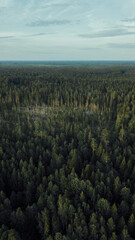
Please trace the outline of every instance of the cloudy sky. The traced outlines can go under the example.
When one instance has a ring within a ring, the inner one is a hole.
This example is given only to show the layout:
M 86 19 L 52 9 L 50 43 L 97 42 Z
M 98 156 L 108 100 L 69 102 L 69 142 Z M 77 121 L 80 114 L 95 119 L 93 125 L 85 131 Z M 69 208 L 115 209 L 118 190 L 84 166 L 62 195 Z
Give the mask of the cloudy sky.
M 0 60 L 135 60 L 135 0 L 56 0 L 0 0 Z

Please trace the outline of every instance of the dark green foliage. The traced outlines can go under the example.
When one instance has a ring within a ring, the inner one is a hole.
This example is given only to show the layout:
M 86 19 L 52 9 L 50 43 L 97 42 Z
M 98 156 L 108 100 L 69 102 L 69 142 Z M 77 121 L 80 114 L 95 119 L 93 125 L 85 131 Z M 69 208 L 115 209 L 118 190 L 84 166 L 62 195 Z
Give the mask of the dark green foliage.
M 134 231 L 135 227 L 135 104 L 135 67 L 118 67 L 102 69 L 79 68 L 63 67 L 56 68 L 44 67 L 0 67 L 0 74 L 0 239 L 27 240 L 43 239 L 48 240 L 100 240 L 135 239 Z

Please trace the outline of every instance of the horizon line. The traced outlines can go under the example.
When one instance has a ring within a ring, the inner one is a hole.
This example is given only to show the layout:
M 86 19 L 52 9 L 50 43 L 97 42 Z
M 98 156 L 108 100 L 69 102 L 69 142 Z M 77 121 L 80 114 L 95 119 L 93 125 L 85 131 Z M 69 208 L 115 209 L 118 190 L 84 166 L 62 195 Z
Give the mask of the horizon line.
M 106 61 L 111 62 L 109 61 L 114 62 L 135 62 L 135 60 L 97 60 L 99 59 L 95 60 L 80 60 L 82 59 L 78 60 L 66 60 L 62 59 L 64 60 L 0 60 L 0 62 L 81 62 L 79 61 L 84 62 L 98 62 L 96 61 L 101 62 L 101 61 L 104 62 L 108 62 Z

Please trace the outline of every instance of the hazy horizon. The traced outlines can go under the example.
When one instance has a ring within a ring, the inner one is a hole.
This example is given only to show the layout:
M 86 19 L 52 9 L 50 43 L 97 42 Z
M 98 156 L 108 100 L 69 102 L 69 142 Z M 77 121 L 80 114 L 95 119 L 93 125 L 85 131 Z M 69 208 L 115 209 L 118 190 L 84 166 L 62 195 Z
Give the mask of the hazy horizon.
M 80 60 L 54 60 L 45 61 L 41 60 L 35 61 L 37 60 L 20 60 L 8 61 L 4 60 L 6 61 L 0 61 L 0 68 L 3 67 L 41 67 L 70 67 L 81 68 L 81 67 L 93 69 L 107 68 L 114 67 L 121 67 L 126 69 L 128 67 L 134 67 L 135 65 L 135 61 L 107 61 L 105 60 L 101 61 L 94 60 L 96 61 Z

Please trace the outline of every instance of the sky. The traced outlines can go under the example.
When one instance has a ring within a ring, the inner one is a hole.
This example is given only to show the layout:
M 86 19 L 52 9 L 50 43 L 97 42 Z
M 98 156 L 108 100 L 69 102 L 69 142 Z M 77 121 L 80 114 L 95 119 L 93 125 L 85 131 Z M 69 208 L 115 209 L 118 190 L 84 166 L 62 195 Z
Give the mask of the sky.
M 80 60 L 135 60 L 135 0 L 55 0 L 0 0 L 0 60 Z

